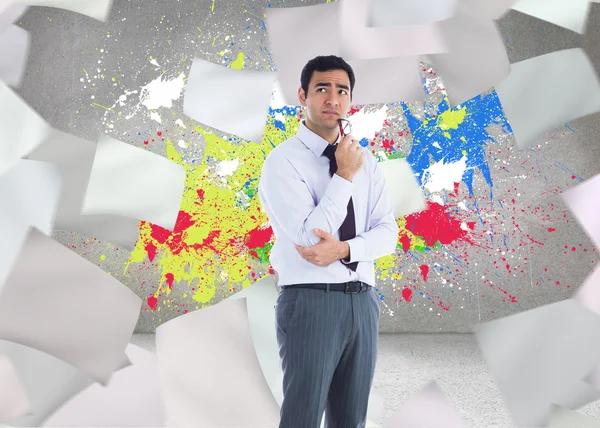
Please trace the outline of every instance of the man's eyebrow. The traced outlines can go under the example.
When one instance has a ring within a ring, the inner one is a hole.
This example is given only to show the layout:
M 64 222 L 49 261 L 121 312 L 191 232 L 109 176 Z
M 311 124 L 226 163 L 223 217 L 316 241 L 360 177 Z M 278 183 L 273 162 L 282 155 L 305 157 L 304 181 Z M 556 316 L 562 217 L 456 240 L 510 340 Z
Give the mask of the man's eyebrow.
M 315 88 L 322 87 L 331 87 L 332 85 L 331 83 L 327 82 L 318 82 L 315 84 Z M 349 91 L 349 87 L 346 85 L 340 84 L 336 84 L 336 87 L 339 88 Z

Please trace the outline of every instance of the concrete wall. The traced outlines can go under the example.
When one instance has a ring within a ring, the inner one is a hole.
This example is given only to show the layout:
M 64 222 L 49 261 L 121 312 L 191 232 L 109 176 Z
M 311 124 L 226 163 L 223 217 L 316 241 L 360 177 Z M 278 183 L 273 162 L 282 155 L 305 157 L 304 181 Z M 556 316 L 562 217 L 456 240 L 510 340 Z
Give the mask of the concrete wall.
M 166 244 L 157 244 L 149 227 L 142 227 L 139 243 L 132 254 L 107 242 L 65 231 L 56 231 L 55 239 L 113 275 L 143 298 L 144 303 L 137 332 L 150 332 L 168 319 L 213 303 L 270 272 L 267 254 L 269 236 L 255 191 L 262 161 L 270 146 L 294 134 L 295 112 L 285 110 L 271 111 L 265 139 L 260 143 L 245 143 L 183 116 L 181 87 L 195 56 L 219 63 L 265 71 L 273 70 L 264 19 L 265 0 L 244 2 L 219 0 L 180 1 L 166 0 L 115 0 L 107 24 L 59 9 L 33 7 L 19 23 L 32 34 L 33 44 L 25 81 L 19 93 L 55 127 L 93 141 L 102 133 L 162 155 L 177 152 L 188 169 L 188 188 L 181 207 L 191 220 L 187 230 L 173 234 Z M 466 169 L 456 193 L 451 189 L 428 195 L 429 200 L 442 203 L 423 215 L 399 221 L 402 226 L 419 225 L 408 246 L 377 263 L 378 289 L 383 299 L 380 329 L 384 332 L 469 332 L 474 324 L 568 298 L 590 272 L 599 254 L 560 199 L 561 192 L 600 172 L 599 115 L 582 118 L 540 138 L 535 148 L 518 151 L 494 92 L 466 103 L 458 114 L 447 113 L 440 80 L 427 66 L 423 71 L 430 94 L 426 103 L 368 106 L 365 113 L 385 112 L 389 125 L 380 124 L 383 137 L 372 140 L 377 151 L 394 150 L 404 153 L 417 171 L 448 171 L 442 160 L 458 162 L 466 150 Z M 512 11 L 499 23 L 512 62 L 569 47 L 584 47 L 600 70 L 600 4 L 593 4 L 586 37 Z M 232 176 L 219 177 L 215 172 L 219 163 L 241 161 Z M 320 3 L 289 0 L 272 6 L 296 6 Z M 439 122 L 450 121 L 454 126 L 445 137 Z M 149 260 L 148 243 L 157 246 L 157 256 Z M 425 133 L 421 127 L 426 120 L 432 133 Z M 150 99 L 161 107 L 148 109 Z M 110 313 L 111 301 L 103 302 Z M 461 223 L 474 225 L 462 230 Z M 286 127 L 276 121 L 286 119 Z

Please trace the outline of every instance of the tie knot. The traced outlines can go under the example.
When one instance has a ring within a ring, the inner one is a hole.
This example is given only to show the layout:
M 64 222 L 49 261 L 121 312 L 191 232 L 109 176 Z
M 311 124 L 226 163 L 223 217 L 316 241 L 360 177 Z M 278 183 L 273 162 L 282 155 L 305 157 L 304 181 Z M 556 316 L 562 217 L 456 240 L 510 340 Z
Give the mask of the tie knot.
M 328 157 L 330 161 L 335 159 L 335 153 L 337 148 L 337 144 L 328 144 L 328 145 L 324 151 L 323 154 Z

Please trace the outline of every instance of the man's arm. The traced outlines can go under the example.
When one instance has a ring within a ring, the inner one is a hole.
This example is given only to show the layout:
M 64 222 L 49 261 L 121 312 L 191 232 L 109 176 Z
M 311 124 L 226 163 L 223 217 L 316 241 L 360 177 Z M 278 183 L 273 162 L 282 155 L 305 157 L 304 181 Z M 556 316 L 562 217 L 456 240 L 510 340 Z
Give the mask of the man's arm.
M 295 244 L 304 247 L 312 247 L 322 240 L 313 233 L 314 229 L 320 229 L 332 234 L 339 229 L 347 214 L 347 206 L 352 193 L 352 183 L 336 174 L 331 179 L 327 189 L 319 204 L 315 206 L 310 190 L 300 175 L 290 162 L 283 156 L 279 155 L 275 156 L 269 155 L 265 161 L 258 188 L 258 193 L 260 201 L 269 218 L 276 221 Z
M 375 159 L 373 192 L 375 202 L 371 212 L 371 221 L 369 230 L 356 236 L 355 238 L 343 242 L 344 246 L 341 247 L 342 255 L 342 263 L 346 264 L 354 262 L 371 261 L 393 253 L 396 249 L 399 229 L 393 213 L 393 207 L 387 191 L 384 177 L 377 161 Z

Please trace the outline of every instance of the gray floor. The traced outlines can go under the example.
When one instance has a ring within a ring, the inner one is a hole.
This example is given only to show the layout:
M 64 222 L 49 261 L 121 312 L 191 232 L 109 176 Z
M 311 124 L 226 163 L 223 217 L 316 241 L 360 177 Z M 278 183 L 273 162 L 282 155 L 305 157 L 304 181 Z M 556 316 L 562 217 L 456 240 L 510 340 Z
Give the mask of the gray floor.
M 474 336 L 469 334 L 381 334 L 380 339 L 380 348 L 374 383 L 377 388 L 384 394 L 385 400 L 384 420 L 390 416 L 403 402 L 433 379 L 437 380 L 445 395 L 461 414 L 467 426 L 474 428 L 509 428 L 513 427 L 491 373 L 478 349 Z M 155 350 L 154 335 L 135 334 L 131 343 L 152 351 Z M 600 400 L 578 410 L 583 414 L 600 418 Z

